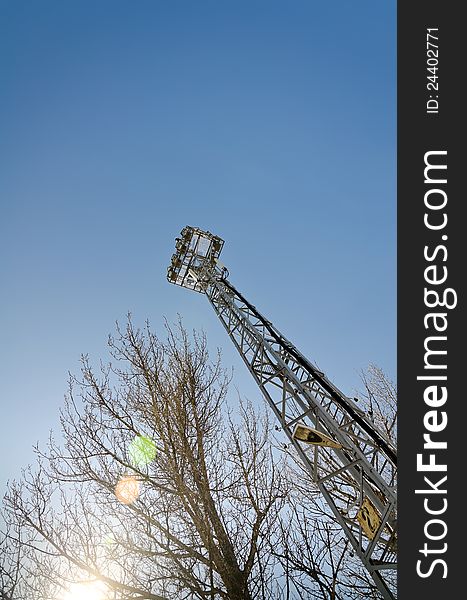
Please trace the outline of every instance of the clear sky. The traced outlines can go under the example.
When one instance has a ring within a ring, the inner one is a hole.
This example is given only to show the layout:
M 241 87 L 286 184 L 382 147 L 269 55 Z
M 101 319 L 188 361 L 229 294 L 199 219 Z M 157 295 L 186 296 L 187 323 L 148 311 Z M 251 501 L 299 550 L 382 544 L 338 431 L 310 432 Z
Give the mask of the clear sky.
M 107 358 L 107 336 L 130 310 L 138 325 L 148 318 L 155 330 L 181 313 L 188 328 L 204 328 L 212 347 L 222 347 L 226 366 L 234 366 L 234 383 L 245 396 L 260 401 L 260 395 L 205 297 L 168 284 L 165 277 L 177 234 L 186 224 L 208 229 L 226 240 L 221 260 L 228 266 L 232 283 L 344 392 L 352 395 L 359 384 L 359 371 L 373 361 L 395 380 L 396 338 L 396 121 L 396 1 L 195 1 L 43 0 L 39 2 L 0 0 L 0 264 L 1 297 L 0 392 L 2 432 L 0 439 L 0 490 L 33 459 L 32 445 L 47 438 L 49 429 L 58 427 L 58 411 L 66 391 L 68 371 L 78 372 L 80 353 Z

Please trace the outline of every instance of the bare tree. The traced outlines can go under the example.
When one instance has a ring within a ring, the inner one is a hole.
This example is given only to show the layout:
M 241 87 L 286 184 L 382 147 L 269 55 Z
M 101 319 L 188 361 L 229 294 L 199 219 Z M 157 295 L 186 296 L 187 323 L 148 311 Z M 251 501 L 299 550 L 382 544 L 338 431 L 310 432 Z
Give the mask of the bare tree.
M 364 408 L 377 427 L 386 434 L 389 439 L 396 445 L 397 439 L 397 390 L 396 386 L 385 374 L 381 368 L 371 363 L 366 371 L 361 371 L 361 378 L 365 389 L 361 392 L 360 396 Z
M 10 486 L 6 499 L 7 516 L 17 529 L 8 533 L 10 548 L 21 548 L 23 575 L 18 587 L 11 590 L 12 598 L 51 599 L 72 598 L 74 585 L 91 590 L 101 586 L 102 598 L 162 600 L 172 598 L 228 598 L 232 600 L 280 598 L 280 574 L 266 543 L 280 533 L 278 516 L 288 495 L 284 478 L 272 455 L 269 421 L 244 403 L 235 417 L 225 407 L 228 379 L 218 360 L 210 362 L 204 337 L 196 334 L 190 338 L 180 324 L 176 329 L 167 328 L 167 338 L 163 343 L 147 328 L 140 332 L 130 322 L 109 344 L 115 364 L 101 368 L 98 376 L 87 358 L 83 358 L 81 378 L 72 380 L 61 418 L 63 443 L 50 439 L 46 452 L 38 450 L 38 468 L 24 473 L 21 481 Z
M 230 410 L 226 401 L 229 379 L 218 357 L 210 361 L 204 335 L 188 335 L 179 322 L 176 328 L 167 327 L 167 335 L 163 342 L 148 328 L 137 330 L 130 321 L 109 340 L 112 364 L 97 369 L 83 356 L 81 377 L 72 377 L 61 417 L 61 439 L 51 437 L 45 450 L 36 449 L 39 463 L 9 487 L 5 505 L 6 532 L 0 543 L 1 600 L 75 600 L 82 597 L 104 600 L 228 599 L 233 600 L 299 600 L 379 598 L 373 584 L 359 563 L 315 487 L 292 455 L 276 453 L 268 417 L 239 399 Z M 395 389 L 379 368 L 372 366 L 363 375 L 362 407 L 389 436 L 395 436 Z
M 20 535 L 18 529 L 12 536 L 11 533 L 14 526 L 10 523 L 5 523 L 5 530 L 0 535 L 0 570 L 0 600 L 12 600 L 15 595 L 15 591 L 19 584 L 21 576 L 21 565 L 22 549 Z M 12 539 L 17 539 L 19 543 L 10 543 Z

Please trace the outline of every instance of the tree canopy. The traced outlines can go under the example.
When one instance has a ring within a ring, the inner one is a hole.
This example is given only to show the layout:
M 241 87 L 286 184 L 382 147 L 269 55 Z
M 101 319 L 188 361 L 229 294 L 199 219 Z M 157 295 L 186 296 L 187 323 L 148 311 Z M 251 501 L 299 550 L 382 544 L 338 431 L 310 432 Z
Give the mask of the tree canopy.
M 211 360 L 204 334 L 188 335 L 181 324 L 167 328 L 163 341 L 148 327 L 136 329 L 130 320 L 109 342 L 112 362 L 96 370 L 84 356 L 80 377 L 72 377 L 61 417 L 61 437 L 50 437 L 46 448 L 37 448 L 38 465 L 25 471 L 20 479 L 10 485 L 5 501 L 1 567 L 1 598 L 6 600 L 215 599 L 345 598 L 378 597 L 373 586 L 354 559 L 338 526 L 329 516 L 316 492 L 297 470 L 289 453 L 280 451 L 266 412 L 244 400 L 227 401 L 229 378 L 218 355 Z M 395 388 L 375 366 L 364 375 L 364 403 L 393 435 Z

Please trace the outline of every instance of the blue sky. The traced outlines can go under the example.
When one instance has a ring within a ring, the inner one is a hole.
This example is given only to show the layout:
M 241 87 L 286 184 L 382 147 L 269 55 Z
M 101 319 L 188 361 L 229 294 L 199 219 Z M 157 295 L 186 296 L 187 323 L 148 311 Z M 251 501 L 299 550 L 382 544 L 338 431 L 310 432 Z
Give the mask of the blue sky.
M 345 392 L 352 395 L 359 383 L 359 371 L 373 361 L 395 380 L 396 338 L 396 155 L 395 2 L 145 1 L 26 2 L 0 1 L 0 260 L 1 293 L 0 396 L 2 419 L 0 489 L 33 459 L 32 445 L 47 438 L 49 429 L 58 427 L 58 413 L 67 385 L 68 371 L 78 372 L 80 353 L 107 358 L 106 337 L 130 310 L 137 324 L 149 319 L 155 330 L 181 313 L 188 328 L 204 328 L 213 348 L 222 347 L 226 367 L 234 366 L 234 384 L 244 396 L 261 402 L 258 391 L 204 296 L 169 285 L 164 278 L 178 232 L 187 224 L 208 229 L 226 240 L 222 257 L 234 285 Z

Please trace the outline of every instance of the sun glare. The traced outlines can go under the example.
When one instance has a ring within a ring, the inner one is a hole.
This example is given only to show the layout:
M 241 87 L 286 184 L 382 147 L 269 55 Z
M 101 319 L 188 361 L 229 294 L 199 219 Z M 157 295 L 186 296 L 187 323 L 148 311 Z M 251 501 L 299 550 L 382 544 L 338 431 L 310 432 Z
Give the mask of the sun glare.
M 62 598 L 65 600 L 107 600 L 109 597 L 109 589 L 102 581 L 93 581 L 91 582 L 80 582 L 72 585 Z

